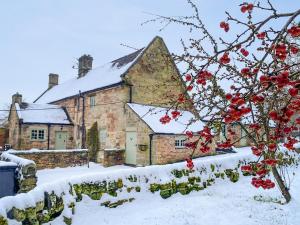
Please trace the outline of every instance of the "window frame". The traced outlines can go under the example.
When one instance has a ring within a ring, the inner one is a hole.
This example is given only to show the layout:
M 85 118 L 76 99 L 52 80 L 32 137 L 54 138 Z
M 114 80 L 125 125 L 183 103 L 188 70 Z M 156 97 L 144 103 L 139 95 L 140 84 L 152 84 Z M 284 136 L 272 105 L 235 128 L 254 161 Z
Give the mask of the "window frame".
M 175 147 L 175 149 L 184 149 L 186 148 L 185 144 L 186 138 L 185 136 L 176 136 L 174 141 Z
M 88 97 L 90 98 L 90 106 L 91 110 L 93 108 L 95 108 L 96 104 L 96 99 L 94 94 L 93 96 Z
M 46 140 L 45 136 L 46 138 L 46 134 L 45 129 L 31 129 L 30 138 L 31 141 L 44 141 Z M 33 132 L 35 132 L 34 136 L 33 133 Z M 34 137 L 35 135 L 35 139 Z

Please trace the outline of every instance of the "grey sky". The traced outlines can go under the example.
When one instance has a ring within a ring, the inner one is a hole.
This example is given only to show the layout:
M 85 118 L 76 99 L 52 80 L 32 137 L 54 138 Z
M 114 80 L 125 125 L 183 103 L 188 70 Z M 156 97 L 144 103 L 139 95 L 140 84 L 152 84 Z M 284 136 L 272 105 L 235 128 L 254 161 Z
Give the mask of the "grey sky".
M 16 0 L 6 0 L 0 2 L 0 25 L 1 29 L 0 56 L 0 106 L 11 101 L 11 95 L 19 91 L 28 102 L 32 101 L 43 91 L 47 88 L 48 74 L 51 72 L 60 74 L 60 83 L 76 76 L 77 71 L 72 68 L 78 57 L 85 53 L 91 54 L 94 58 L 94 66 L 101 65 L 123 55 L 130 53 L 130 49 L 120 46 L 120 42 L 135 47 L 140 48 L 146 45 L 154 36 L 159 35 L 163 37 L 171 51 L 180 52 L 180 46 L 179 41 L 181 37 L 187 37 L 188 33 L 174 26 L 170 27 L 163 32 L 159 32 L 160 24 L 139 25 L 151 17 L 143 12 L 149 12 L 166 15 L 189 15 L 190 10 L 185 0 L 110 0 L 106 1 L 100 0 L 28 0 L 24 1 Z M 219 22 L 225 18 L 224 11 L 228 10 L 240 15 L 238 4 L 243 1 L 231 0 L 198 0 L 201 16 L 212 32 L 218 32 Z M 292 11 L 299 7 L 299 0 L 274 0 L 275 5 L 282 11 Z

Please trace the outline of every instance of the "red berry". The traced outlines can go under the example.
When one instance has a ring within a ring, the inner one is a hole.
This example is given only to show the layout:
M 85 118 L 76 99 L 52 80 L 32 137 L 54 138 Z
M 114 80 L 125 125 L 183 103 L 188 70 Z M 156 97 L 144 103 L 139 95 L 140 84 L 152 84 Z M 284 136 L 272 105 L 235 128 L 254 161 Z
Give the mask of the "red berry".
M 296 88 L 292 88 L 288 90 L 289 94 L 293 97 L 297 96 L 298 94 L 298 89 Z

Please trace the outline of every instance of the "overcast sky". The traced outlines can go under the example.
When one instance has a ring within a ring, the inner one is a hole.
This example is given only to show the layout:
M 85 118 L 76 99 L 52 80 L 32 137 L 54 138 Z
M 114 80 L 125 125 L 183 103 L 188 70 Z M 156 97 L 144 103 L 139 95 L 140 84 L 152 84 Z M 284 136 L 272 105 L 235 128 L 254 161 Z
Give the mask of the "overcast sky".
M 160 24 L 149 24 L 141 27 L 142 22 L 152 17 L 144 12 L 173 16 L 190 15 L 190 10 L 185 0 L 89 0 L 8 0 L 0 2 L 0 65 L 1 69 L 0 76 L 0 106 L 11 102 L 11 95 L 17 92 L 21 93 L 26 101 L 31 102 L 47 88 L 49 73 L 59 73 L 61 83 L 77 75 L 77 71 L 72 68 L 77 58 L 86 53 L 93 55 L 95 67 L 132 52 L 132 50 L 119 44 L 123 43 L 138 48 L 144 47 L 156 35 L 163 37 L 171 52 L 180 52 L 180 45 L 179 41 L 181 37 L 188 37 L 188 33 L 174 25 L 159 33 Z M 200 9 L 200 13 L 202 18 L 212 32 L 218 30 L 219 22 L 225 18 L 224 10 L 227 10 L 240 15 L 238 4 L 243 1 L 231 0 L 197 0 Z M 275 5 L 282 11 L 292 11 L 299 8 L 299 0 L 274 0 Z

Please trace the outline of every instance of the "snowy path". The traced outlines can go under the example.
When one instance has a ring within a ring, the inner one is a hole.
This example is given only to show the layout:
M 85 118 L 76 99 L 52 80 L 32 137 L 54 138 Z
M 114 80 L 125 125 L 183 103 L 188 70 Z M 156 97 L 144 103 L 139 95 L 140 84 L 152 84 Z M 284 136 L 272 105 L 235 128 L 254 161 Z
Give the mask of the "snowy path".
M 131 203 L 125 204 L 115 209 L 103 208 L 97 201 L 93 201 L 86 197 L 76 206 L 76 213 L 73 219 L 73 225 L 81 225 L 85 224 L 94 225 L 165 225 L 169 224 L 176 225 L 300 225 L 300 169 L 298 168 L 298 175 L 294 180 L 292 189 L 293 199 L 291 203 L 287 205 L 281 205 L 273 203 L 261 202 L 256 201 L 252 198 L 256 195 L 279 197 L 280 195 L 279 191 L 275 189 L 266 191 L 256 189 L 249 184 L 250 178 L 244 177 L 236 184 L 221 181 L 213 186 L 201 192 L 194 192 L 186 196 L 179 194 L 174 195 L 168 199 L 164 200 L 157 194 L 141 194 L 137 200 Z M 53 225 L 59 225 L 62 221 L 58 220 L 51 223 Z

